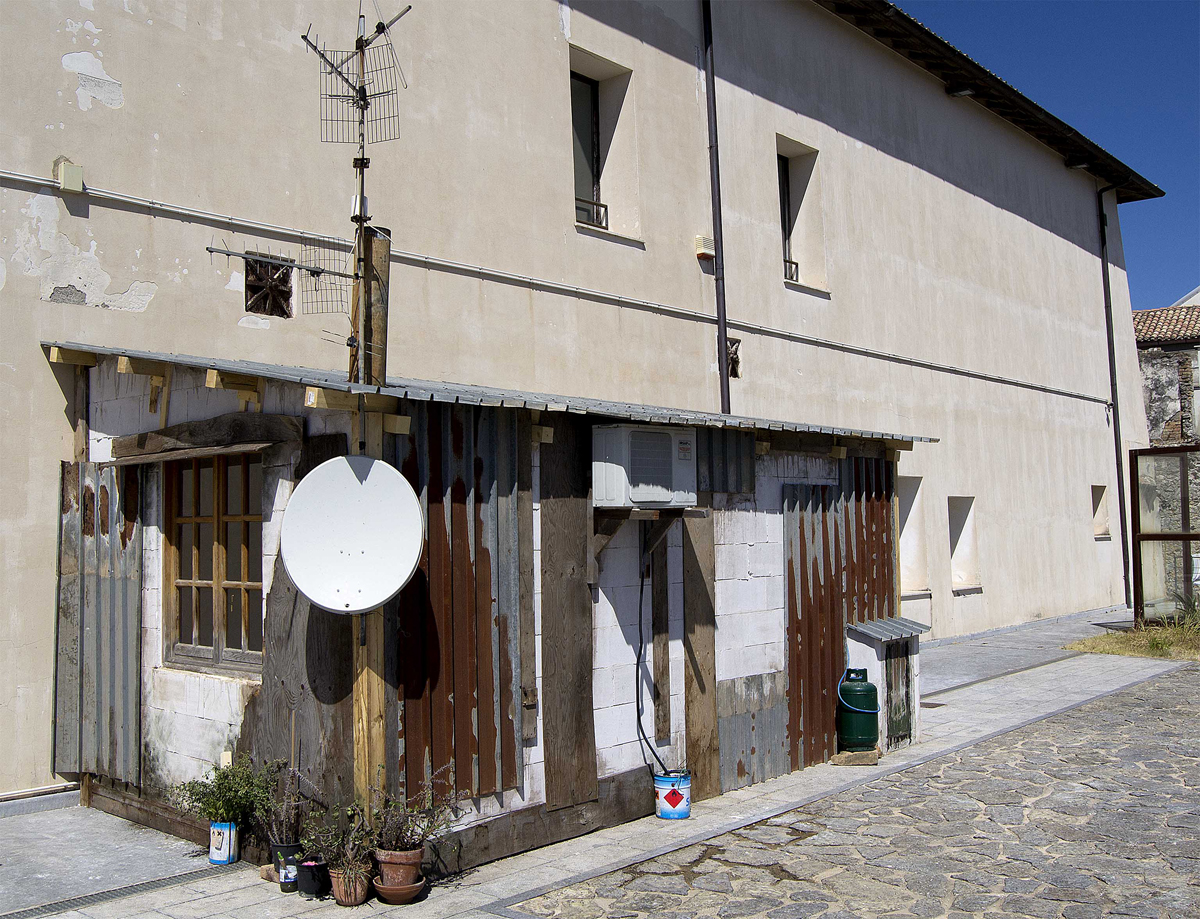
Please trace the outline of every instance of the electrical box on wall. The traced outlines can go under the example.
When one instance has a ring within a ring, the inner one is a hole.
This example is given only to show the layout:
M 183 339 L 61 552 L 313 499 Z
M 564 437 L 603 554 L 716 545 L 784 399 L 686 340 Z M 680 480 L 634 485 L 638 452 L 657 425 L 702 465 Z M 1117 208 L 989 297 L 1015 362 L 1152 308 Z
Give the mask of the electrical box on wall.
M 696 505 L 696 438 L 694 429 L 646 425 L 604 425 L 593 427 L 593 502 L 596 507 L 689 507 Z

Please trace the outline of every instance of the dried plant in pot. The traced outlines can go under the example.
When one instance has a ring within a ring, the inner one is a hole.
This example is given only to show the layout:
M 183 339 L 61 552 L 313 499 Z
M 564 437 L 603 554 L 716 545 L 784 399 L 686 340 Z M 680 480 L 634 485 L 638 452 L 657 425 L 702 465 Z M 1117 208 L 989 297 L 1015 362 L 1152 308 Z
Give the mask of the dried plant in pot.
M 415 884 L 421 876 L 421 868 L 426 844 L 444 835 L 449 829 L 458 813 L 457 806 L 461 798 L 451 790 L 442 791 L 436 790 L 442 779 L 441 774 L 435 774 L 431 782 L 425 784 L 405 799 L 392 798 L 378 782 L 372 790 L 372 817 L 377 843 L 375 857 L 379 864 L 381 884 L 387 887 L 401 887 Z
M 303 845 L 307 858 L 321 858 L 327 866 L 335 900 L 342 906 L 355 906 L 364 902 L 369 894 L 372 870 L 371 853 L 375 843 L 375 835 L 364 809 L 357 803 L 318 813 L 311 814 L 305 825 Z
M 264 768 L 271 780 L 273 793 L 256 814 L 257 831 L 262 840 L 268 844 L 271 860 L 278 874 L 282 891 L 287 892 L 296 890 L 297 858 L 302 852 L 301 838 L 304 819 L 311 802 L 319 792 L 297 769 L 288 767 L 284 761 L 278 760 L 267 764 Z

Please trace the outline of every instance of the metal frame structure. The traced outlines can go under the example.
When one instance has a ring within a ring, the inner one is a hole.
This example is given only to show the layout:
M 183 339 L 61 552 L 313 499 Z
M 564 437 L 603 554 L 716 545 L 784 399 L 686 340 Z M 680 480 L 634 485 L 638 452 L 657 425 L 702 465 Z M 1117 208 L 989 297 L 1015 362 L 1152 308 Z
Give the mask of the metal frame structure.
M 1193 579 L 1192 558 L 1186 544 L 1200 541 L 1200 531 L 1193 530 L 1190 518 L 1190 487 L 1188 471 L 1188 457 L 1192 454 L 1200 454 L 1200 445 L 1176 445 L 1129 450 L 1129 492 L 1131 504 L 1133 561 L 1132 566 L 1134 620 L 1136 628 L 1145 624 L 1144 580 L 1142 567 L 1142 544 L 1146 542 L 1174 542 L 1183 544 L 1184 575 L 1183 595 L 1189 602 L 1193 596 Z M 1180 474 L 1180 501 L 1181 527 L 1179 531 L 1143 533 L 1139 501 L 1135 501 L 1139 494 L 1139 460 L 1144 457 L 1167 456 L 1179 456 Z

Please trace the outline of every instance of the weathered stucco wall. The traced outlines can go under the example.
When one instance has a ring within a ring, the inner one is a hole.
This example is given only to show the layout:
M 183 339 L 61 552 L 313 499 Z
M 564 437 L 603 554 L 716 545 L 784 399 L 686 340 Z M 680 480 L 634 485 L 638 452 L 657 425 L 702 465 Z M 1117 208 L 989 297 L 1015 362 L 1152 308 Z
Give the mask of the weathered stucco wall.
M 821 9 L 794 2 L 716 4 L 714 24 L 730 318 L 1107 399 L 1108 383 L 1094 179 L 968 100 L 947 98 L 939 82 Z M 699 3 L 606 4 L 542 1 L 511 5 L 453 2 L 419 5 L 396 29 L 396 46 L 411 88 L 401 96 L 402 140 L 371 148 L 370 209 L 399 249 L 712 314 L 713 280 L 694 256 L 694 236 L 712 232 Z M 82 166 L 89 186 L 308 231 L 349 235 L 352 148 L 319 143 L 317 63 L 299 39 L 310 23 L 332 47 L 349 47 L 358 6 L 351 1 L 190 3 L 65 1 L 0 5 L 6 104 L 0 115 L 0 168 L 45 177 L 61 155 Z M 3 589 L 10 601 L 0 639 L 0 727 L 21 741 L 0 767 L 0 791 L 46 784 L 50 775 L 58 461 L 72 456 L 72 372 L 49 366 L 38 342 L 54 339 L 330 368 L 344 367 L 343 319 L 327 315 L 265 320 L 245 316 L 240 264 L 206 254 L 207 244 L 299 255 L 295 238 L 236 229 L 223 219 L 174 217 L 4 180 L 0 185 L 0 377 L 3 429 L 20 432 L 0 457 Z M 931 592 L 922 614 L 942 636 L 1121 602 L 1120 545 L 1093 540 L 1088 493 L 1093 484 L 1117 485 L 1110 422 L 1105 405 L 736 329 L 744 371 L 732 390 L 734 412 L 941 437 L 902 459 L 901 473 L 922 477 Z M 707 323 L 412 260 L 393 264 L 390 373 L 711 410 L 718 406 L 713 327 Z M 607 195 L 620 236 L 574 225 L 568 80 L 573 45 L 631 72 L 622 110 L 623 138 Z M 786 286 L 780 273 L 775 155 L 781 138 L 816 149 L 825 289 Z M 1116 207 L 1110 194 L 1107 206 L 1124 446 L 1146 442 Z M 946 498 L 975 495 L 984 593 L 960 598 L 950 592 Z

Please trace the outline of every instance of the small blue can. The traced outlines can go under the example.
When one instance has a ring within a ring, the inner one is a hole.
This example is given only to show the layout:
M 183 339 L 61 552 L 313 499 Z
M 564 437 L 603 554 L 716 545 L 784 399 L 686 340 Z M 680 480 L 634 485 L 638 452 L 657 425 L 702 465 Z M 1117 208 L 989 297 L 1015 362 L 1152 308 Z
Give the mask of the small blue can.
M 655 812 L 657 817 L 664 819 L 684 819 L 690 816 L 691 800 L 690 786 L 691 782 L 690 772 L 686 770 L 672 770 L 662 774 L 654 774 L 655 800 Z

